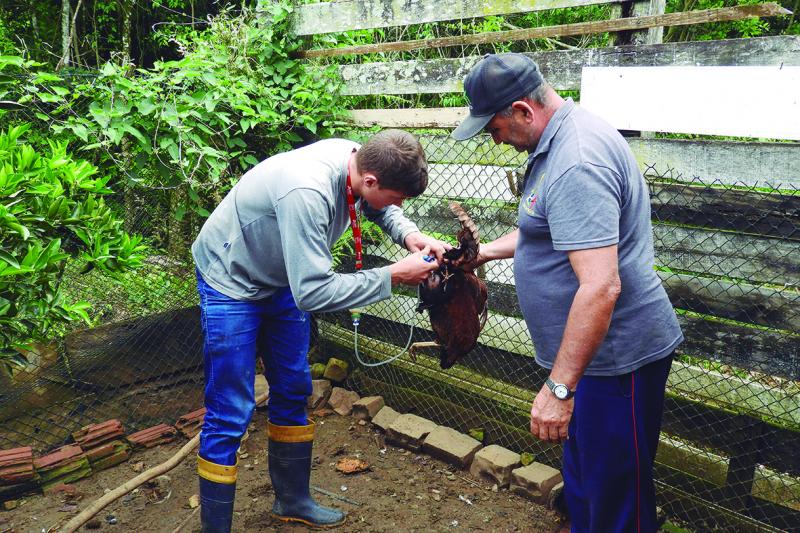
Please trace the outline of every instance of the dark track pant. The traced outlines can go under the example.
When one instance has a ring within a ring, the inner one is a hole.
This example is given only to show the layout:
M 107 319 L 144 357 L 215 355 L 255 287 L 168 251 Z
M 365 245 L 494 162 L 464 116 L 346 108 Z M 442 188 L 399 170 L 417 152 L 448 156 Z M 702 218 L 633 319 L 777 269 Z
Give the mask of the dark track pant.
M 576 390 L 574 411 L 569 427 L 569 438 L 564 445 L 563 475 L 565 501 L 568 507 L 573 533 L 653 533 L 657 530 L 653 478 L 653 466 L 663 412 L 665 386 L 673 357 L 670 355 L 624 375 L 609 377 L 583 376 Z

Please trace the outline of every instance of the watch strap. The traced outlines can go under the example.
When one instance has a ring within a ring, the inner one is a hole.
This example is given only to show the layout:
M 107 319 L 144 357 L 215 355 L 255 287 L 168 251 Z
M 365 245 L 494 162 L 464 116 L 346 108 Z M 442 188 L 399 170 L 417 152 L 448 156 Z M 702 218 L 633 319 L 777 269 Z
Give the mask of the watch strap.
M 566 400 L 570 399 L 574 396 L 575 392 L 565 385 L 563 384 L 554 382 L 549 376 L 545 383 L 557 399 L 562 400 Z M 558 386 L 562 386 L 567 389 L 567 393 L 566 397 L 562 398 L 558 398 L 555 394 L 555 388 Z

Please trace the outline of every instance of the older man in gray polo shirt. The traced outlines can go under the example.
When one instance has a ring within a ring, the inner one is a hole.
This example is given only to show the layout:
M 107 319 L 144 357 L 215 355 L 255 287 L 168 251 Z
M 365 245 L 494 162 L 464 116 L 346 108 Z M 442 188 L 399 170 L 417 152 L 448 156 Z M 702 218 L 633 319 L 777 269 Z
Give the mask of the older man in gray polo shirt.
M 519 207 L 519 229 L 481 247 L 477 264 L 513 256 L 518 298 L 535 347 L 537 362 L 550 371 L 531 408 L 531 432 L 544 441 L 564 442 L 565 499 L 573 532 L 653 531 L 657 529 L 652 471 L 661 423 L 665 385 L 674 350 L 683 339 L 674 311 L 655 272 L 648 188 L 625 139 L 607 123 L 559 96 L 544 80 L 535 62 L 523 54 L 486 55 L 470 72 L 463 83 L 470 102 L 470 114 L 452 134 L 461 141 L 486 130 L 496 143 L 505 143 L 529 154 L 523 194 Z

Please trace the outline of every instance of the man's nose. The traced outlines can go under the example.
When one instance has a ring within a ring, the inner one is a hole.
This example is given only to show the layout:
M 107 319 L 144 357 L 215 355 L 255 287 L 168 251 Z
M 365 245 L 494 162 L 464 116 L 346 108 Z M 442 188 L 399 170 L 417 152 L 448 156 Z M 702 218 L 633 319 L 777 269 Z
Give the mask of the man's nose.
M 496 133 L 492 133 L 491 135 L 494 143 L 497 145 L 499 145 L 502 143 L 502 139 Z

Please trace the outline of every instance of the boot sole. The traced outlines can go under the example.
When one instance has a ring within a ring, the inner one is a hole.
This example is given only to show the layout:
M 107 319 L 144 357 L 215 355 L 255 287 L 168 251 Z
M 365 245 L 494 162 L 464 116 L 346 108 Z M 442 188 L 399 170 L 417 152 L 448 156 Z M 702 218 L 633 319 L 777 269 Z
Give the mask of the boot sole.
M 334 528 L 343 525 L 346 521 L 346 514 L 341 521 L 336 523 L 330 524 L 320 524 L 316 523 L 297 517 L 291 517 L 278 515 L 274 513 L 270 513 L 271 517 L 275 519 L 279 520 L 283 522 L 296 522 L 301 523 L 314 529 L 325 529 Z

